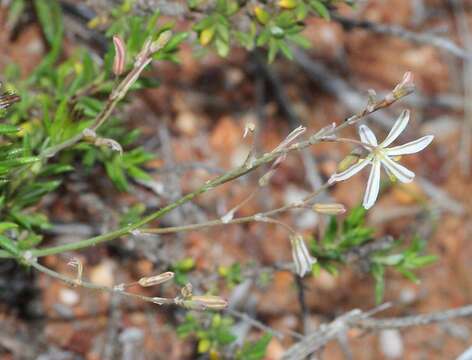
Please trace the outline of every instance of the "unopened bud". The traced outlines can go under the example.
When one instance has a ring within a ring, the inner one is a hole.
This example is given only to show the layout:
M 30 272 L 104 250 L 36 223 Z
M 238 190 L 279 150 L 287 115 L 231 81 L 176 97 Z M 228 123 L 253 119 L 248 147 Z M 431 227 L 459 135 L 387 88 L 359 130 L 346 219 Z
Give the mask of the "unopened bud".
M 262 176 L 258 181 L 259 186 L 264 187 L 268 185 L 270 181 L 276 170 L 277 169 L 270 169 L 267 173 Z
M 140 278 L 138 282 L 140 286 L 144 287 L 148 287 L 158 285 L 168 281 L 174 277 L 174 273 L 172 272 L 164 272 L 164 273 L 157 275 L 149 277 L 146 277 Z
M 235 212 L 236 209 L 233 209 L 229 211 L 224 215 L 223 215 L 220 219 L 223 224 L 226 224 L 230 222 L 234 218 Z
M 182 306 L 188 309 L 197 310 L 205 310 L 209 309 L 214 310 L 222 310 L 228 307 L 228 302 L 224 299 L 218 296 L 206 295 L 200 296 L 193 296 L 188 300 L 181 301 Z
M 97 136 L 95 131 L 91 129 L 87 128 L 82 131 L 83 135 L 86 140 L 92 140 L 96 139 Z
M 113 66 L 113 73 L 118 76 L 122 74 L 124 72 L 126 61 L 126 51 L 125 46 L 121 38 L 115 35 L 114 37 L 113 35 L 113 41 L 115 49 L 115 56 Z
M 373 112 L 374 110 L 375 105 L 377 101 L 377 95 L 375 90 L 371 89 L 369 89 L 368 92 L 368 96 L 367 111 L 369 112 Z
M 290 132 L 287 136 L 273 151 L 274 152 L 281 150 L 285 148 L 298 137 L 303 134 L 306 130 L 306 127 L 300 126 Z
M 166 30 L 160 34 L 156 40 L 152 42 L 150 49 L 151 53 L 155 53 L 161 49 L 168 43 L 172 36 L 172 31 L 168 30 Z
M 252 122 L 247 122 L 245 125 L 243 136 L 244 139 L 250 132 L 252 133 L 254 132 L 256 127 L 254 123 Z
M 83 263 L 77 258 L 71 258 L 67 264 L 67 265 L 77 269 L 77 273 L 75 281 L 76 284 L 79 285 L 82 283 L 83 267 Z
M 292 256 L 295 266 L 295 270 L 297 274 L 301 277 L 310 272 L 313 264 L 318 260 L 312 257 L 308 249 L 307 248 L 303 238 L 301 235 L 297 234 L 290 237 L 290 239 L 292 250 Z
M 312 141 L 320 140 L 326 140 L 335 139 L 336 137 L 334 131 L 336 128 L 336 122 L 335 124 L 334 122 L 329 125 L 324 127 L 321 129 L 316 133 L 310 137 L 311 142 Z
M 110 148 L 111 150 L 116 151 L 120 153 L 121 156 L 123 152 L 123 149 L 121 145 L 116 141 L 112 139 L 108 138 L 96 138 L 95 143 L 95 145 L 100 146 L 105 146 Z
M 342 214 L 346 212 L 346 210 L 343 204 L 333 203 L 329 204 L 325 204 L 317 203 L 318 204 L 314 204 L 312 208 L 315 212 L 328 215 L 337 215 Z
M 406 72 L 403 77 L 401 82 L 394 88 L 391 94 L 392 95 L 394 99 L 398 99 L 407 95 L 414 91 L 415 87 L 413 74 L 410 72 Z
M 350 167 L 358 162 L 360 158 L 360 154 L 358 152 L 354 151 L 348 155 L 338 164 L 337 169 L 337 173 L 342 172 L 346 170 Z

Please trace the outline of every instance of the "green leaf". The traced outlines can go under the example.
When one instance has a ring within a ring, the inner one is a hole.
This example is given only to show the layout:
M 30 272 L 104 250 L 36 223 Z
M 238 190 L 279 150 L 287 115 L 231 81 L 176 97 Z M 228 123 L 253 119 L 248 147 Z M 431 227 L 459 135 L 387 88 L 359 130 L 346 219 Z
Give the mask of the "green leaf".
M 137 180 L 152 181 L 153 179 L 149 174 L 135 166 L 130 166 L 127 170 L 130 176 Z
M 364 224 L 365 217 L 366 213 L 366 211 L 362 206 L 358 206 L 354 208 L 353 208 L 349 214 L 346 218 L 343 225 L 345 231 L 355 228 Z
M 216 335 L 216 340 L 219 344 L 223 345 L 227 345 L 231 343 L 236 340 L 237 337 L 233 334 L 231 333 L 230 329 L 222 328 L 220 327 L 217 332 Z
M 33 234 L 35 233 L 30 233 L 27 237 L 18 241 L 18 248 L 22 250 L 27 250 L 32 248 L 38 245 L 42 242 L 43 238 L 41 235 Z
M 293 55 L 290 49 L 284 41 L 279 41 L 279 46 L 281 51 L 287 59 L 292 60 L 293 60 Z
M 425 255 L 423 256 L 417 256 L 411 259 L 408 259 L 407 263 L 405 265 L 406 268 L 413 269 L 423 267 L 431 264 L 437 261 L 437 257 L 433 255 Z
M 262 31 L 257 38 L 256 45 L 259 47 L 261 47 L 267 44 L 271 37 L 270 31 L 267 29 L 263 31 Z
M 36 181 L 34 183 L 24 186 L 18 193 L 15 199 L 15 205 L 21 208 L 35 204 L 38 201 L 45 195 L 55 190 L 61 184 L 61 180 L 56 180 L 52 181 L 48 181 L 44 182 Z
M 105 162 L 105 168 L 108 175 L 115 185 L 120 191 L 127 191 L 129 186 L 129 185 L 122 167 L 122 162 L 119 156 L 115 156 L 111 162 Z
M 62 12 L 60 4 L 57 0 L 35 0 L 34 3 L 37 15 L 43 30 L 45 36 L 50 45 L 55 48 L 62 39 L 63 30 L 64 30 L 62 18 Z
M 14 133 L 18 132 L 21 129 L 16 126 L 7 124 L 0 124 L 0 135 Z
M 264 334 L 258 341 L 254 342 L 246 343 L 241 350 L 237 353 L 236 358 L 238 360 L 263 360 L 266 354 L 267 348 L 272 338 L 272 334 Z
M 383 266 L 379 264 L 373 264 L 371 271 L 375 281 L 375 300 L 376 304 L 380 304 L 382 301 L 384 293 L 385 286 L 384 273 L 385 270 Z
M 404 258 L 403 254 L 393 254 L 391 255 L 381 256 L 377 256 L 373 258 L 373 262 L 374 261 L 379 264 L 387 266 L 393 266 L 397 265 L 404 260 Z
M 1 235 L 0 236 L 0 248 L 2 248 L 13 255 L 17 256 L 19 255 L 19 251 L 16 245 L 12 240 L 5 236 Z
M 10 167 L 15 167 L 36 162 L 41 160 L 41 158 L 37 157 L 29 156 L 31 157 L 23 157 L 1 161 L 0 162 L 0 168 L 3 167 L 7 168 Z
M 161 52 L 167 53 L 175 51 L 180 45 L 183 42 L 188 38 L 189 34 L 188 32 L 182 32 L 175 34 L 164 47 Z
M 420 281 L 419 280 L 415 274 L 411 271 L 403 268 L 398 268 L 397 270 L 406 278 L 414 283 L 419 284 Z
M 218 54 L 222 57 L 226 57 L 229 53 L 229 44 L 223 40 L 219 38 L 218 37 L 215 41 L 215 46 Z
M 322 17 L 327 20 L 330 20 L 330 15 L 329 11 L 325 5 L 319 0 L 310 0 L 309 4 L 313 9 L 316 12 Z
M 308 49 L 311 47 L 311 44 L 308 39 L 307 39 L 303 36 L 299 34 L 293 34 L 295 35 L 290 35 L 289 38 L 292 41 L 303 48 Z
M 18 225 L 16 223 L 8 222 L 1 222 L 0 225 L 0 234 L 4 233 L 6 231 L 14 228 L 18 228 Z
M 278 40 L 274 39 L 275 38 L 270 38 L 269 42 L 268 61 L 270 63 L 272 63 L 274 61 L 279 49 L 278 42 L 279 44 Z
M 337 230 L 338 226 L 336 217 L 332 216 L 334 217 L 331 217 L 327 228 L 321 242 L 324 248 L 334 243 L 335 238 L 336 240 Z

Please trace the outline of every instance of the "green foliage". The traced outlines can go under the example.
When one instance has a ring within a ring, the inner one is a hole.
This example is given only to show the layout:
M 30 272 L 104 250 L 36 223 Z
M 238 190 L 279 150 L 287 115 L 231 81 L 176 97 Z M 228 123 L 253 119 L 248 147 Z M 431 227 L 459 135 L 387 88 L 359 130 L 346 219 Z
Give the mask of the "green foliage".
M 228 55 L 230 48 L 230 40 L 231 24 L 229 18 L 239 10 L 238 2 L 231 0 L 217 0 L 215 10 L 192 27 L 198 34 L 200 44 L 204 46 L 209 45 L 214 45 L 215 48 L 220 56 L 225 57 Z
M 219 314 L 211 314 L 209 321 L 199 321 L 196 317 L 191 314 L 188 314 L 185 319 L 184 323 L 177 327 L 177 333 L 180 337 L 195 336 L 198 344 L 197 347 L 199 353 L 218 354 L 223 347 L 232 343 L 236 338 L 231 331 L 231 327 L 234 321 L 231 317 L 222 316 Z
M 242 281 L 241 266 L 239 263 L 235 263 L 228 267 L 226 266 L 219 266 L 218 271 L 219 275 L 225 279 L 227 286 L 231 288 L 241 283 Z
M 340 2 L 350 3 L 347 1 L 309 0 L 281 0 L 277 2 L 267 2 L 252 8 L 235 0 L 218 0 L 214 8 L 208 11 L 205 2 L 200 0 L 188 0 L 187 3 L 190 11 L 202 12 L 206 15 L 193 25 L 193 29 L 197 34 L 200 45 L 214 47 L 220 56 L 224 57 L 228 56 L 232 45 L 237 44 L 251 51 L 256 47 L 266 48 L 269 62 L 273 62 L 279 52 L 290 60 L 293 56 L 290 46 L 296 45 L 306 48 L 310 46 L 309 41 L 300 34 L 305 28 L 304 20 L 311 14 L 330 20 L 330 9 Z M 249 22 L 245 17 L 250 13 Z M 242 22 L 245 26 L 239 26 Z
M 110 46 L 101 65 L 95 60 L 87 49 L 77 47 L 68 59 L 62 55 L 64 28 L 62 10 L 58 0 L 45 1 L 35 0 L 33 5 L 49 51 L 39 65 L 29 74 L 22 74 L 15 64 L 7 65 L 3 75 L 5 93 L 0 94 L 0 116 L 4 119 L 0 125 L 0 214 L 6 223 L 15 223 L 17 227 L 6 231 L 4 236 L 10 238 L 8 243 L 4 238 L 1 246 L 11 253 L 16 249 L 24 250 L 35 247 L 42 239 L 40 232 L 49 227 L 48 219 L 34 208 L 43 197 L 59 188 L 65 175 L 81 165 L 90 173 L 100 166 L 118 190 L 127 192 L 130 180 L 151 180 L 144 167 L 155 156 L 136 145 L 140 131 L 127 129 L 120 118 L 113 115 L 98 130 L 97 136 L 117 141 L 125 151 L 122 155 L 105 146 L 99 146 L 85 140 L 59 153 L 53 158 L 48 157 L 48 150 L 69 140 L 91 125 L 105 108 L 109 95 L 120 80 L 112 72 L 114 48 Z M 147 39 L 157 39 L 161 33 L 172 28 L 172 24 L 158 25 L 159 13 L 143 18 L 135 16 L 130 17 L 131 0 L 112 10 L 107 36 L 118 34 L 125 40 L 127 47 L 127 71 L 131 70 L 136 56 Z M 177 50 L 188 33 L 175 32 L 163 48 L 154 53 L 154 59 L 164 61 L 177 61 Z M 11 3 L 10 21 L 16 21 L 27 8 L 24 2 L 16 0 Z M 159 86 L 156 81 L 142 77 L 132 86 L 131 90 Z
M 195 261 L 191 258 L 185 258 L 181 260 L 174 263 L 172 267 L 172 271 L 174 272 L 174 281 L 179 285 L 183 286 L 187 284 L 189 280 L 188 277 L 188 273 L 195 268 Z
M 417 236 L 416 236 L 408 247 L 407 247 L 400 252 L 394 252 L 391 250 L 399 250 L 400 241 L 396 243 L 390 251 L 381 251 L 371 257 L 372 265 L 372 269 L 371 271 L 376 283 L 376 302 L 380 303 L 383 297 L 384 283 L 384 273 L 386 267 L 391 267 L 413 282 L 419 283 L 419 280 L 413 271 L 424 267 L 433 263 L 437 260 L 437 257 L 433 255 L 422 255 L 424 254 L 426 242 Z
M 232 328 L 234 321 L 231 317 L 208 313 L 197 316 L 189 313 L 185 318 L 184 322 L 177 327 L 177 333 L 180 337 L 185 338 L 191 336 L 195 337 L 197 341 L 197 351 L 201 354 L 206 354 L 218 358 L 225 354 L 225 351 L 229 345 L 233 344 L 237 337 L 232 332 Z M 235 354 L 234 358 L 240 360 L 259 360 L 263 359 L 266 353 L 267 347 L 272 337 L 270 334 L 264 334 L 258 341 L 244 343 L 240 348 L 235 351 L 231 347 L 231 354 Z
M 265 334 L 258 340 L 254 342 L 250 342 L 243 345 L 243 346 L 236 354 L 236 359 L 241 360 L 263 360 L 266 354 L 267 348 L 272 338 L 271 334 Z
M 303 29 L 299 22 L 298 14 L 294 11 L 288 11 L 284 11 L 277 15 L 263 15 L 264 21 L 263 28 L 257 37 L 256 46 L 268 46 L 268 58 L 269 62 L 273 61 L 278 53 L 280 52 L 287 58 L 291 60 L 293 56 L 288 43 L 291 41 L 305 47 L 309 46 L 308 41 L 299 34 Z M 265 12 L 263 9 L 261 12 Z
M 319 261 L 313 265 L 313 272 L 316 276 L 322 268 L 333 275 L 337 275 L 339 271 L 339 266 L 345 264 L 348 254 L 358 250 L 361 246 L 371 244 L 373 240 L 373 229 L 365 226 L 365 209 L 359 206 L 352 210 L 341 223 L 334 217 L 332 217 L 322 238 L 318 241 L 311 239 L 311 252 Z M 382 302 L 385 286 L 385 269 L 390 268 L 397 271 L 410 280 L 415 282 L 419 281 L 412 271 L 433 263 L 437 257 L 430 255 L 424 255 L 425 242 L 416 236 L 408 247 L 404 248 L 401 241 L 395 241 L 384 250 L 368 253 L 369 270 L 375 280 L 375 298 L 377 303 Z

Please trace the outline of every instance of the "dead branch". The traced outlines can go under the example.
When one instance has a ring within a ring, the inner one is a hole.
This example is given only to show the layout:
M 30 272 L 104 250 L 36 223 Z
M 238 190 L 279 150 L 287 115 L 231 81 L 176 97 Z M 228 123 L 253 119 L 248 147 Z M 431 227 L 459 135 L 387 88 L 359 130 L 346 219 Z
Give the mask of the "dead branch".
M 460 308 L 423 314 L 401 317 L 379 319 L 369 317 L 369 314 L 356 309 L 340 316 L 331 322 L 320 326 L 319 330 L 305 337 L 305 339 L 295 344 L 285 352 L 282 359 L 288 359 L 292 360 L 303 359 L 318 350 L 328 342 L 337 338 L 351 328 L 357 328 L 371 330 L 392 329 L 405 328 L 415 326 L 421 326 L 436 323 L 440 323 L 459 318 L 472 316 L 472 305 L 468 305 Z

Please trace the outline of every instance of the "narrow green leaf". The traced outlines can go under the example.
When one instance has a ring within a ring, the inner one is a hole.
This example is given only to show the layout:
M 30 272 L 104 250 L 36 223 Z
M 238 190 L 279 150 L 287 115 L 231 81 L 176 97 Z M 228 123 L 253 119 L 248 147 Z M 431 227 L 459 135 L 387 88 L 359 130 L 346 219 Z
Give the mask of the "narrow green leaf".
M 6 134 L 15 133 L 19 131 L 20 130 L 17 126 L 6 124 L 0 124 L 0 134 Z

